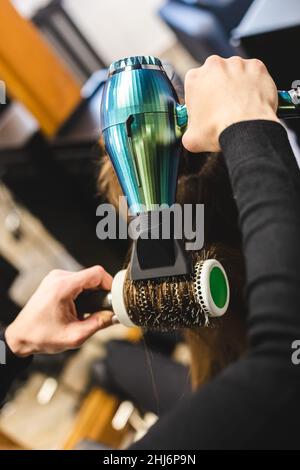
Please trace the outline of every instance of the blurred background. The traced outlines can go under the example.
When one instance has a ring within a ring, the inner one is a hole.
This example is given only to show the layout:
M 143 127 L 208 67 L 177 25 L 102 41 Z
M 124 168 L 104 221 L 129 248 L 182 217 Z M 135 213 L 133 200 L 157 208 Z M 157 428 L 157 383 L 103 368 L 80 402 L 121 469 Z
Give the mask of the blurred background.
M 294 50 L 299 39 L 300 25 L 300 0 L 253 0 L 0 0 L 0 79 L 5 90 L 5 100 L 1 92 L 0 116 L 0 323 L 5 326 L 12 321 L 45 275 L 53 268 L 73 270 L 100 263 L 113 275 L 122 267 L 128 248 L 125 241 L 101 241 L 96 238 L 96 206 L 106 198 L 97 190 L 97 180 L 103 152 L 98 144 L 101 94 L 107 77 L 107 68 L 113 60 L 132 55 L 153 55 L 163 59 L 171 76 L 175 73 L 180 82 L 188 69 L 202 64 L 209 55 L 258 57 L 266 63 L 279 89 L 289 89 L 300 76 Z M 156 419 L 173 406 L 189 391 L 189 353 L 181 334 L 163 335 L 115 326 L 96 335 L 79 350 L 53 357 L 37 356 L 26 374 L 17 380 L 0 415 L 0 448 L 65 449 L 79 448 L 124 447 L 143 435 Z M 299 123 L 285 123 L 296 155 L 300 162 L 298 142 Z M 89 312 L 88 300 L 83 299 L 80 309 Z

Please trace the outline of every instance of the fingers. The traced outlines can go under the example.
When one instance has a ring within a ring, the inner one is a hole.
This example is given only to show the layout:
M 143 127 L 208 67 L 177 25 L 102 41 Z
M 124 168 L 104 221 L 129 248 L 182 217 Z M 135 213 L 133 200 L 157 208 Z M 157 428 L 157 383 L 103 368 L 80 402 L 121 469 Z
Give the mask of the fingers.
M 72 283 L 76 286 L 76 284 L 84 289 L 99 288 L 106 290 L 112 289 L 111 288 L 113 277 L 109 274 L 108 274 L 102 266 L 95 266 L 78 272 L 73 275 Z
M 65 289 L 64 294 L 68 296 L 70 295 L 75 298 L 84 290 L 97 288 L 105 290 L 110 290 L 112 285 L 112 281 L 113 279 L 111 275 L 105 271 L 103 267 L 99 266 L 95 266 L 75 273 L 73 273 L 69 276 L 65 285 Z
M 112 319 L 113 313 L 108 311 L 104 311 L 93 314 L 86 319 L 82 321 L 75 321 L 71 323 L 66 327 L 65 336 L 65 340 L 69 348 L 76 348 L 80 346 L 88 339 L 97 332 L 110 326 L 113 324 Z
M 219 138 L 223 131 L 231 125 L 239 122 L 263 119 L 278 121 L 276 114 L 278 103 L 278 95 L 276 87 L 265 66 L 259 59 L 246 59 L 236 56 L 226 59 L 212 54 L 201 67 L 192 69 L 186 74 L 185 83 L 185 99 L 189 117 L 187 130 L 183 137 L 183 146 L 189 151 L 194 153 L 209 152 L 217 152 L 221 151 Z
M 210 137 L 209 133 L 205 134 L 206 133 L 201 133 L 195 134 L 187 130 L 182 139 L 182 143 L 185 149 L 191 153 L 198 154 L 210 152 L 208 153 L 217 153 L 221 151 L 220 145 L 218 140 L 215 140 Z

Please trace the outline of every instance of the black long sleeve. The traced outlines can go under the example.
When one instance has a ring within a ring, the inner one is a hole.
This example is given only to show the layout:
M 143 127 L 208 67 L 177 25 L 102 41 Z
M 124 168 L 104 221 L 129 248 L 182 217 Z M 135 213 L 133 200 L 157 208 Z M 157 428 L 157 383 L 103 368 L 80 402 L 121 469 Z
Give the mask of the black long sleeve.
M 19 358 L 15 356 L 6 343 L 5 338 L 4 331 L 0 331 L 1 351 L 1 363 L 3 358 L 5 363 L 5 364 L 0 363 L 0 407 L 3 402 L 8 391 L 12 383 L 17 377 L 17 376 L 27 368 L 31 362 L 32 358 L 31 356 L 27 358 Z M 2 357 L 4 352 L 4 357 Z
M 131 449 L 299 449 L 300 398 L 300 367 L 292 364 L 292 343 L 300 338 L 300 175 L 285 130 L 280 124 L 267 121 L 250 121 L 234 125 L 224 131 L 219 140 L 226 160 L 234 193 L 238 207 L 247 272 L 247 331 L 249 346 L 247 355 L 225 370 L 211 382 L 183 401 L 170 413 L 161 419 L 143 439 L 135 444 Z

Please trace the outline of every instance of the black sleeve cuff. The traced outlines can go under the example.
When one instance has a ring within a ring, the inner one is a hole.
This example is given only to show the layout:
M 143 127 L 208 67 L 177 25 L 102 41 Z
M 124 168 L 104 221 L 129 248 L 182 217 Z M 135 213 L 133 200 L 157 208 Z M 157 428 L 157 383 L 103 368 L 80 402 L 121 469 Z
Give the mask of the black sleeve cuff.
M 291 182 L 300 199 L 300 170 L 289 141 L 288 135 L 283 125 L 274 121 L 262 120 L 254 120 L 252 121 L 246 121 L 234 124 L 225 129 L 220 136 L 220 144 L 227 164 L 233 187 L 235 189 L 236 178 L 233 177 L 238 171 L 241 166 L 252 164 L 262 165 L 264 160 L 269 166 L 271 163 L 276 163 L 285 168 L 287 176 L 287 181 Z
M 0 331 L 1 350 L 0 377 L 0 404 L 1 404 L 12 383 L 17 376 L 25 370 L 32 362 L 33 356 L 22 358 L 17 357 L 11 350 L 8 345 L 6 341 L 4 331 Z
M 242 158 L 249 158 L 249 153 L 252 154 L 251 150 L 253 149 L 257 155 L 258 145 L 268 140 L 286 139 L 288 141 L 287 133 L 284 127 L 279 122 L 264 120 L 254 120 L 252 121 L 243 121 L 232 125 L 225 129 L 220 136 L 220 144 L 223 152 L 230 158 L 230 155 L 235 155 L 239 149 L 246 148 L 248 154 L 238 155 Z
M 220 144 L 226 160 L 228 164 L 231 168 L 252 158 L 257 159 L 260 153 L 264 155 L 268 154 L 270 155 L 278 153 L 278 145 L 281 151 L 280 154 L 288 161 L 288 165 L 292 161 L 297 168 L 297 163 L 291 149 L 286 130 L 280 123 L 274 121 L 262 120 L 254 120 L 252 121 L 245 121 L 234 124 L 225 129 L 220 136 Z

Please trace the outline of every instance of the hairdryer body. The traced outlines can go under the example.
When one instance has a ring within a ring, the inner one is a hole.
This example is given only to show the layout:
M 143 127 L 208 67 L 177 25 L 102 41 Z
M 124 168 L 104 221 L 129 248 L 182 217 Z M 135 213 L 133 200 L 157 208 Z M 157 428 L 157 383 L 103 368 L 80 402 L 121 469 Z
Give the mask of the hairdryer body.
M 132 214 L 149 211 L 162 204 L 170 206 L 174 203 L 177 183 L 177 178 L 182 132 L 181 125 L 182 121 L 181 114 L 182 107 L 178 104 L 178 97 L 159 60 L 152 57 L 134 57 L 115 62 L 110 68 L 109 78 L 104 89 L 101 110 L 101 126 L 107 152 L 110 157 Z M 183 118 L 183 126 L 188 121 Z

